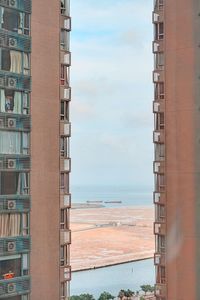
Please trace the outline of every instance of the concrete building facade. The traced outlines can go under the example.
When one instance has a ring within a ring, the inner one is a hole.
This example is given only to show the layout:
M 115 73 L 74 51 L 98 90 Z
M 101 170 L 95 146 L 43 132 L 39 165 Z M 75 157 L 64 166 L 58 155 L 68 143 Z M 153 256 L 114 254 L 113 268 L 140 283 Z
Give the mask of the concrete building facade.
M 153 80 L 155 89 L 153 107 L 155 122 L 153 137 L 155 145 L 155 159 L 154 163 L 155 185 L 154 197 L 155 209 L 155 217 L 154 230 L 156 242 L 155 260 L 156 272 L 156 300 L 196 300 L 200 299 L 200 215 L 200 187 L 199 183 L 200 175 L 200 0 L 155 0 L 153 14 L 154 34 L 153 49 L 155 65 L 153 75 Z
M 71 234 L 69 226 L 69 212 L 71 204 L 71 197 L 69 187 L 69 176 L 71 168 L 71 163 L 69 151 L 69 143 L 71 132 L 71 126 L 69 116 L 69 106 L 71 98 L 70 79 L 70 72 L 71 56 L 69 43 L 71 26 L 70 9 L 70 0 L 41 1 L 37 0 L 0 0 L 0 146 L 0 299 L 21 300 L 34 300 L 43 299 L 54 300 L 67 299 L 69 295 L 69 283 L 71 276 L 71 271 L 69 259 L 69 247 L 71 240 Z

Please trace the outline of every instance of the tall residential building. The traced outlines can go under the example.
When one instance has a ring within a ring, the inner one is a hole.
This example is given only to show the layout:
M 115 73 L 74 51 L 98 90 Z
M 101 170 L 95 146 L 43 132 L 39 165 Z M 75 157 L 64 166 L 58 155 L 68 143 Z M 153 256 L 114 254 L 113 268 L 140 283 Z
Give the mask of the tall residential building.
M 155 89 L 153 108 L 155 119 L 154 139 L 155 147 L 155 159 L 154 163 L 155 185 L 154 199 L 155 207 L 155 219 L 154 229 L 156 241 L 155 261 L 156 271 L 156 300 L 200 300 L 200 294 L 200 0 L 155 0 L 154 5 L 153 17 L 154 29 L 153 49 L 155 60 L 155 69 L 153 73 L 153 78 Z
M 69 143 L 71 127 L 69 116 L 69 105 L 71 97 L 70 80 L 70 64 L 71 58 L 69 44 L 69 39 L 71 27 L 70 8 L 70 0 L 0 0 L 0 299 L 15 300 L 66 300 L 69 295 L 69 284 L 71 273 L 69 258 L 69 248 L 71 237 L 69 226 L 69 211 L 71 201 L 69 187 L 70 160 L 69 153 Z

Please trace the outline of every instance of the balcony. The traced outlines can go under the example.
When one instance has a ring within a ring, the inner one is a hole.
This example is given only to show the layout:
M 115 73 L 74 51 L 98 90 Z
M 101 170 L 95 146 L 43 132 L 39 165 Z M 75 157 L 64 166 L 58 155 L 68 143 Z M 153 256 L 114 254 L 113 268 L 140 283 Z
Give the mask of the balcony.
M 153 81 L 154 83 L 163 82 L 164 80 L 164 71 L 162 70 L 157 70 L 153 72 Z
M 67 244 L 71 244 L 71 230 L 60 230 L 60 244 L 62 245 Z
M 5 255 L 10 255 L 22 253 L 26 253 L 30 251 L 30 238 L 24 237 L 12 237 L 8 238 L 0 238 L 0 256 Z
M 60 28 L 65 29 L 63 30 L 71 31 L 71 17 L 66 17 L 68 16 L 61 15 L 60 22 Z
M 152 14 L 152 21 L 155 25 L 155 23 L 159 23 L 164 21 L 164 11 L 162 10 L 157 10 L 156 8 Z
M 165 108 L 165 103 L 162 99 L 161 101 L 154 101 L 153 104 L 153 112 L 156 113 L 164 112 Z
M 30 76 L 20 75 L 9 72 L 4 71 L 0 71 L 0 87 L 17 90 L 21 90 L 30 91 L 31 89 L 31 80 Z
M 30 292 L 30 277 L 28 276 L 21 276 L 23 277 L 18 277 L 7 280 L 0 280 L 0 299 L 5 299 L 12 296 L 12 297 L 18 295 L 25 294 Z
M 163 174 L 165 171 L 165 163 L 166 162 L 162 161 L 157 162 L 159 161 L 154 161 L 153 168 L 154 173 L 156 173 Z
M 61 158 L 60 163 L 60 168 L 62 172 L 71 172 L 71 159 L 69 158 Z
M 166 227 L 165 223 L 156 223 L 155 221 L 154 226 L 154 234 L 157 235 L 165 235 L 166 233 Z
M 0 30 L 0 47 L 6 47 L 4 48 L 14 49 L 25 52 L 31 52 L 31 41 L 30 37 L 21 35 L 19 35 L 16 33 L 1 29 Z
M 27 196 L 12 195 L 8 195 L 6 196 L 0 196 L 0 213 L 19 212 L 28 212 L 30 209 L 30 198 Z
M 164 40 L 155 40 L 154 42 L 153 40 L 152 49 L 154 54 L 160 52 L 164 52 Z
M 71 136 L 71 123 L 67 122 L 68 123 L 61 121 L 60 124 L 60 135 L 65 136 Z
M 156 284 L 155 287 L 155 296 L 158 297 L 159 297 L 164 300 L 166 297 L 166 285 L 164 284 Z
M 166 258 L 165 254 L 161 253 L 155 253 L 154 256 L 154 265 L 158 265 L 163 266 L 166 264 Z
M 154 200 L 154 204 L 165 204 L 166 202 L 165 197 L 165 193 L 163 192 L 154 192 L 153 198 Z
M 156 143 L 164 143 L 165 138 L 164 137 L 164 130 L 155 130 L 153 133 L 153 142 Z
M 71 266 L 63 266 L 65 267 L 60 267 L 60 281 L 62 282 L 66 281 L 70 281 L 71 279 Z
M 61 86 L 60 89 L 60 97 L 62 100 L 66 100 L 70 101 L 71 99 L 71 89 L 72 88 L 68 87 Z
M 60 54 L 60 58 L 61 64 L 69 66 L 71 65 L 71 54 L 72 53 L 68 52 L 67 53 L 62 51 Z M 63 97 L 64 95 L 64 91 L 62 91 Z
M 71 206 L 71 194 L 64 194 L 60 196 L 60 207 L 63 208 L 70 208 Z
M 0 0 L 0 6 L 12 8 L 17 9 L 21 11 L 28 12 L 26 13 L 31 13 L 31 0 L 14 0 L 10 1 L 6 0 Z
M 0 155 L 0 172 L 1 170 L 14 171 L 12 170 L 26 171 L 30 170 L 30 157 L 28 156 L 17 156 L 11 155 L 13 156 L 7 155 Z

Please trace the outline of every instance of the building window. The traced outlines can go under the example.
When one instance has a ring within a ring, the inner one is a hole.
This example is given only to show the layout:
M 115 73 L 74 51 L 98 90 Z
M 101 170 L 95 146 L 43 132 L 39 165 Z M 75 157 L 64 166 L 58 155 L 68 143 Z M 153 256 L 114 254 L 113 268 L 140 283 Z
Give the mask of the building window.
M 68 51 L 69 51 L 69 34 L 70 36 L 69 32 L 63 29 L 61 29 L 61 45 L 60 43 L 61 50 Z
M 17 172 L 0 172 L 0 195 L 28 195 L 29 193 L 29 173 L 24 173 L 26 172 L 21 173 Z
M 27 236 L 29 233 L 29 218 L 28 214 L 24 213 L 23 214 L 17 213 L 10 213 L 6 214 L 0 214 L 0 238 L 7 237 L 15 237 L 23 235 L 23 236 Z
M 165 96 L 164 89 L 164 82 L 158 82 L 160 83 L 156 83 L 155 86 L 155 100 L 158 101 L 163 100 Z
M 2 279 L 6 279 L 10 277 L 10 278 L 17 277 L 21 276 L 21 260 L 20 258 L 14 259 L 11 257 L 4 260 L 0 260 L 0 278 Z
M 60 249 L 60 266 L 70 265 L 69 264 L 69 255 L 70 253 L 69 248 L 70 250 L 69 245 L 62 245 Z
M 19 74 L 29 75 L 30 73 L 30 61 L 29 54 L 27 53 L 23 53 L 19 51 L 12 50 L 6 49 L 1 49 L 1 68 L 3 71 L 7 71 Z
M 69 76 L 69 67 L 65 65 L 61 65 L 61 79 L 60 84 L 63 85 L 67 85 L 68 87 L 70 79 Z
M 154 3 L 154 9 L 157 10 L 163 10 L 164 4 L 164 0 L 155 0 Z
M 69 174 L 67 173 L 61 173 L 60 178 L 60 188 L 65 194 L 69 193 Z
M 155 125 L 155 130 L 163 130 L 165 125 L 164 116 L 164 112 L 160 113 L 156 113 L 155 116 L 155 122 L 154 127 Z
M 162 144 L 157 143 L 156 145 L 155 143 L 155 161 L 163 161 L 165 158 L 165 146 L 166 145 Z
M 69 209 L 61 209 L 60 212 L 60 229 L 69 229 Z
M 156 235 L 156 252 L 159 253 L 165 253 L 165 236 L 161 235 Z
M 62 100 L 61 103 L 60 119 L 66 121 L 70 122 L 69 121 L 69 102 L 67 101 Z
M 164 24 L 163 22 L 161 23 L 157 23 L 153 26 L 155 26 L 155 40 L 163 40 L 164 38 Z
M 155 54 L 154 55 L 154 66 L 156 70 L 163 70 L 164 68 L 164 54 L 163 52 L 159 52 Z
M 63 135 L 60 139 L 60 151 L 61 157 L 69 157 L 69 138 L 64 136 Z
M 165 219 L 165 206 L 163 205 L 158 205 L 158 203 L 155 207 L 156 211 L 156 221 L 159 222 L 163 222 Z
M 29 94 L 9 89 L 0 89 L 0 112 L 4 113 L 23 114 L 29 114 Z
M 24 133 L 19 132 L 9 131 L 0 131 L 0 154 L 28 154 L 29 152 L 29 133 L 23 132 Z
M 30 34 L 30 15 L 26 13 L 11 9 L 7 8 L 3 8 L 1 7 L 0 9 L 1 21 L 0 23 L 2 28 L 9 31 L 15 32 L 19 34 L 23 34 L 28 35 Z
M 69 8 L 70 4 L 69 6 L 69 0 L 60 0 L 61 10 L 61 14 L 67 16 L 69 16 L 70 6 Z
M 164 174 L 155 174 L 155 191 L 158 192 L 164 192 L 165 190 L 165 178 Z

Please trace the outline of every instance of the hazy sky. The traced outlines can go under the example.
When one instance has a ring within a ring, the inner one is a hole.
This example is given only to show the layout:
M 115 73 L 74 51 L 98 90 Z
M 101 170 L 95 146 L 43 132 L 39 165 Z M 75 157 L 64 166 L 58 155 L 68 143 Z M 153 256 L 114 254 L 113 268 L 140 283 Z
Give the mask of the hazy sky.
M 151 187 L 153 180 L 152 165 L 153 155 L 152 132 L 153 125 L 152 102 L 153 96 L 152 73 L 152 63 L 153 59 L 151 51 L 152 37 L 152 25 L 151 20 L 152 0 L 71 0 L 72 25 L 71 44 L 72 57 L 71 84 L 73 89 L 71 107 L 72 133 L 71 146 L 72 168 L 71 181 L 72 185 L 132 185 L 139 188 Z

